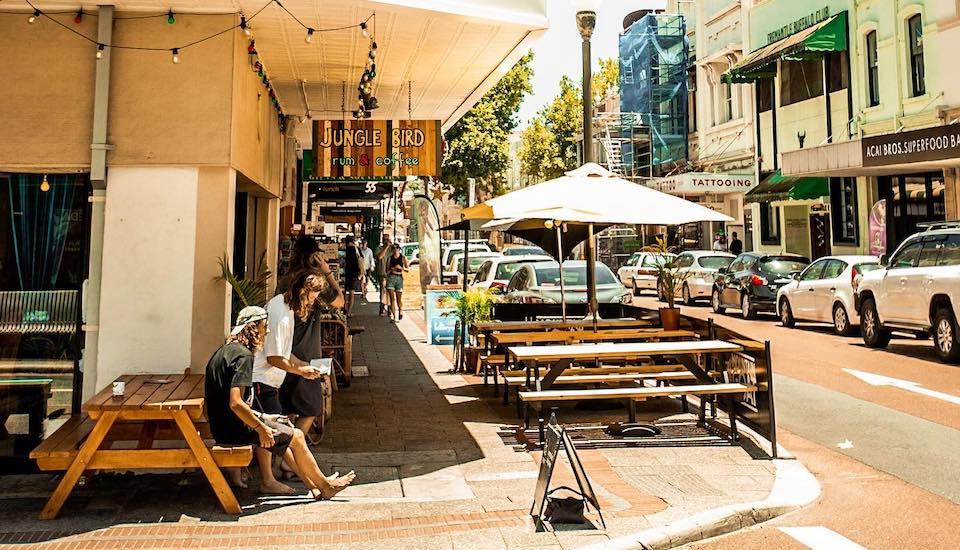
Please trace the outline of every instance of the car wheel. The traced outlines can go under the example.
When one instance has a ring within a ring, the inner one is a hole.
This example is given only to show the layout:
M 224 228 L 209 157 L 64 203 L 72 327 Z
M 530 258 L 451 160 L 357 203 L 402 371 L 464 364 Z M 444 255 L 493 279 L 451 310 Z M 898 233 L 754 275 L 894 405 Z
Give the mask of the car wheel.
M 835 304 L 832 315 L 835 333 L 841 336 L 847 336 L 851 334 L 852 330 L 851 324 L 847 313 L 844 306 L 841 304 Z
M 689 286 L 685 283 L 682 288 L 682 296 L 683 304 L 687 306 L 693 306 L 694 302 L 690 292 Z
M 725 313 L 725 307 L 723 307 L 720 297 L 720 293 L 719 289 L 714 289 L 711 296 L 711 303 L 714 313 L 721 314 Z
M 632 288 L 633 296 L 637 297 L 641 297 L 641 292 L 634 281 L 632 285 Z
M 779 310 L 779 314 L 782 326 L 787 327 L 795 327 L 795 319 L 793 316 L 791 307 L 787 299 L 783 299 L 780 303 Z
M 956 324 L 952 312 L 947 308 L 941 308 L 936 313 L 934 319 L 934 343 L 937 353 L 941 361 L 952 363 L 960 362 L 960 343 L 957 339 L 957 335 Z
M 741 298 L 741 315 L 743 319 L 747 320 L 751 320 L 756 317 L 756 313 L 753 307 L 748 294 L 743 294 Z
M 872 298 L 868 298 L 864 302 L 861 308 L 861 335 L 866 346 L 873 348 L 883 348 L 887 346 L 891 338 L 891 334 L 889 330 L 884 329 L 881 325 L 877 311 L 875 302 Z

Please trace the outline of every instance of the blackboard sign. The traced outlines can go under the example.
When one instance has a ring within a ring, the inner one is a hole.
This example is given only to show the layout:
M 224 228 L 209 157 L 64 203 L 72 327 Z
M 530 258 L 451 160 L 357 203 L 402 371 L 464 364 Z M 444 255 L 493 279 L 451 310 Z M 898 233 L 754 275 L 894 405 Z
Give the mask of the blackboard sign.
M 591 505 L 597 510 L 601 523 L 605 527 L 605 522 L 600 511 L 598 499 L 591 485 L 571 439 L 563 427 L 558 424 L 555 415 L 551 415 L 549 422 L 545 427 L 545 444 L 535 491 L 534 503 L 531 509 L 531 514 L 536 520 L 541 521 L 549 490 L 550 481 L 561 445 L 565 452 L 580 491 L 589 505 Z

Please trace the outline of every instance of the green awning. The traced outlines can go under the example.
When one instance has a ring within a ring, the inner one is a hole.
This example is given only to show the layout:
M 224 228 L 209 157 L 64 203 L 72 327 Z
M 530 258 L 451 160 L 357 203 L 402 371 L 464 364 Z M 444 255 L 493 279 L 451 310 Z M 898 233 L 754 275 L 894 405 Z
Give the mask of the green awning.
M 829 179 L 824 177 L 797 177 L 783 176 L 779 169 L 765 179 L 755 188 L 745 195 L 746 202 L 768 202 L 784 200 L 808 200 L 830 195 Z
M 775 77 L 777 68 L 776 63 L 780 59 L 794 61 L 804 59 L 819 58 L 824 52 L 847 51 L 847 16 L 845 11 L 824 21 L 757 50 L 722 75 L 723 82 L 732 83 L 750 83 L 759 79 Z

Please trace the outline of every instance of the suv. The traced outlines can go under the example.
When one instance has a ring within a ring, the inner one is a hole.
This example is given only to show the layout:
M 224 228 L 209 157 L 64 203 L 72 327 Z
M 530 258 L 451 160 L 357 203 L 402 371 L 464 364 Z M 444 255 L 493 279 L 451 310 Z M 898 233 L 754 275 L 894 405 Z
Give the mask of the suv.
M 947 362 L 960 362 L 960 344 L 957 337 L 957 321 L 960 303 L 960 224 L 938 224 L 905 240 L 888 261 L 883 256 L 880 263 L 886 267 L 863 274 L 857 286 L 857 306 L 861 319 L 861 335 L 867 347 L 882 348 L 889 343 L 892 330 L 912 332 L 923 338 L 929 334 L 933 336 L 936 351 L 941 360 Z

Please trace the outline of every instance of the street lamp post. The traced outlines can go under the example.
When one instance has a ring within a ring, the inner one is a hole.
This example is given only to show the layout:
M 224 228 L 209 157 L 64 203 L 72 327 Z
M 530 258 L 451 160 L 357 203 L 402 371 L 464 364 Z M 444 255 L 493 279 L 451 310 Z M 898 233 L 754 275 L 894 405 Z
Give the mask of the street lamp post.
M 582 74 L 583 140 L 582 153 L 584 165 L 593 161 L 592 93 L 591 88 L 592 71 L 591 62 L 591 38 L 596 24 L 596 5 L 599 0 L 577 0 L 576 24 L 582 38 Z M 588 236 L 585 247 L 585 253 L 587 264 L 586 274 L 587 292 L 589 298 L 588 315 L 596 320 L 598 306 L 596 296 L 595 266 L 596 262 L 593 229 L 592 223 L 588 228 Z

